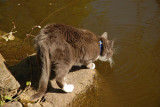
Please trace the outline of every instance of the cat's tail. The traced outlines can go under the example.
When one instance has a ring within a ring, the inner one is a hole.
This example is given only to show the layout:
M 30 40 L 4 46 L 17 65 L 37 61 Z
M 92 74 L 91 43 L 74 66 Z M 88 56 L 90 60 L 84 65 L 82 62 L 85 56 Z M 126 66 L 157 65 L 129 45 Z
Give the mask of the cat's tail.
M 41 76 L 39 81 L 39 85 L 38 92 L 36 94 L 32 95 L 30 99 L 31 101 L 36 100 L 44 95 L 47 89 L 49 79 L 51 68 L 50 54 L 50 50 L 47 44 L 44 40 L 39 40 L 38 36 L 36 39 L 35 37 L 35 43 L 37 50 L 37 54 L 39 58 L 41 72 Z

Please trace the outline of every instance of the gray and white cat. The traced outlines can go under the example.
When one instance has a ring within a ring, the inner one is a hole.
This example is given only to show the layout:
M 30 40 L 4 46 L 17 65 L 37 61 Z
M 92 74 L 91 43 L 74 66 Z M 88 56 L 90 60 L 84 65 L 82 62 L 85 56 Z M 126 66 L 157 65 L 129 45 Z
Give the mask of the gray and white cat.
M 51 70 L 54 65 L 55 78 L 58 85 L 64 92 L 72 92 L 74 88 L 75 87 L 71 84 L 67 84 L 65 78 L 69 71 L 73 65 L 83 65 L 90 69 L 94 69 L 96 64 L 92 63 L 97 60 L 106 61 L 110 62 L 111 65 L 112 63 L 113 47 L 114 41 L 109 41 L 107 37 L 107 32 L 103 33 L 101 37 L 96 36 L 95 34 L 90 31 L 81 29 L 78 29 L 68 25 L 60 24 L 50 24 L 41 29 L 39 34 L 35 39 L 35 45 L 37 50 L 37 54 L 39 58 L 41 70 L 41 78 L 40 78 L 38 91 L 35 95 L 31 96 L 31 100 L 37 99 L 43 96 L 45 93 L 47 89 L 49 79 Z

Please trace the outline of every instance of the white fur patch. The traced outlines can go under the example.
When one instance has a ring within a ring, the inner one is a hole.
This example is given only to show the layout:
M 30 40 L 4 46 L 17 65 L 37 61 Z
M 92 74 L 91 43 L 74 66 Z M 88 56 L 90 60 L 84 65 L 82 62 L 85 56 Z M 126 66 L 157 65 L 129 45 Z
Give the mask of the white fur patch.
M 103 56 L 100 56 L 99 59 L 101 61 L 108 61 L 109 62 L 111 67 L 114 65 L 114 62 L 112 58 L 107 59 L 106 56 L 107 55 Z
M 95 65 L 96 64 L 92 63 L 92 67 L 89 69 L 95 69 Z
M 104 56 L 99 56 L 99 60 L 102 61 L 107 61 L 106 55 Z
M 100 56 L 99 56 L 94 60 L 98 60 Z
M 74 88 L 75 87 L 71 84 L 68 84 L 67 86 L 66 82 L 64 86 L 62 89 L 63 91 L 68 92 L 72 92 Z
M 109 58 L 108 63 L 109 61 L 111 68 L 114 64 L 114 62 L 112 58 Z
M 86 66 L 90 69 L 95 69 L 95 64 L 93 63 L 91 63 Z

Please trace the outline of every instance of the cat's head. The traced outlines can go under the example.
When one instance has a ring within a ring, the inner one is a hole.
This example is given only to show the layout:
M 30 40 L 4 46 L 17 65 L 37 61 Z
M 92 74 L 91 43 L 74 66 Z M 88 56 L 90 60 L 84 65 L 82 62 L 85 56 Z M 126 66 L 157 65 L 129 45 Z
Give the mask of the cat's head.
M 112 40 L 108 40 L 108 37 L 107 32 L 104 32 L 100 38 L 101 43 L 99 44 L 103 46 L 99 46 L 101 47 L 101 52 L 99 58 L 99 60 L 104 61 L 108 61 L 112 67 L 113 62 L 112 57 L 114 52 L 113 49 L 114 41 Z

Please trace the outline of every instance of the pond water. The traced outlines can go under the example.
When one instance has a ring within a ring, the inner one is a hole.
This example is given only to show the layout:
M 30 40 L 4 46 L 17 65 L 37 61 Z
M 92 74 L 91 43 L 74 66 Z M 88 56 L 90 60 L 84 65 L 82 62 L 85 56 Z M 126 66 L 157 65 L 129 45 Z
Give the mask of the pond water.
M 77 106 L 82 105 L 80 106 L 121 107 L 160 107 L 160 68 L 159 70 L 160 62 L 160 0 L 75 0 L 73 3 L 73 0 L 20 0 L 0 0 L 0 30 L 6 32 L 10 32 L 13 26 L 11 22 L 15 22 L 18 32 L 14 34 L 16 38 L 18 38 L 15 42 L 11 41 L 7 42 L 7 46 L 5 45 L 0 45 L 0 51 L 6 59 L 9 65 L 13 65 L 26 55 L 34 52 L 33 45 L 32 43 L 30 47 L 26 39 L 25 45 L 18 54 L 16 58 L 15 56 L 19 48 L 20 44 L 25 38 L 27 33 L 30 32 L 32 27 L 39 24 L 43 26 L 49 23 L 62 23 L 71 25 L 76 27 L 81 28 L 87 29 L 92 31 L 96 34 L 100 36 L 103 32 L 107 31 L 109 35 L 109 39 L 115 39 L 115 53 L 113 57 L 115 64 L 112 69 L 107 62 L 96 62 L 96 69 L 98 73 L 98 88 L 92 89 L 87 92 L 84 97 L 80 100 L 81 104 L 77 103 Z M 32 35 L 36 35 L 39 29 L 35 29 L 32 33 Z

